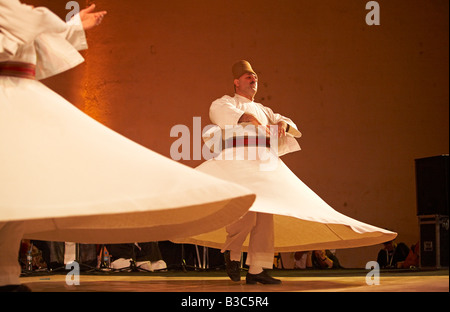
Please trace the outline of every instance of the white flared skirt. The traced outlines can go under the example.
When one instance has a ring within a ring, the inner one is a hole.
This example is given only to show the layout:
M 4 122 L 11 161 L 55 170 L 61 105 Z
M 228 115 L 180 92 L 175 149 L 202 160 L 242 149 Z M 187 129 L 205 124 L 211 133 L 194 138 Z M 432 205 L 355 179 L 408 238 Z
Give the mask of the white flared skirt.
M 257 196 L 255 202 L 249 211 L 274 214 L 274 245 L 276 252 L 350 248 L 373 245 L 389 241 L 395 238 L 397 234 L 353 219 L 338 212 L 331 207 L 306 185 L 278 158 L 272 158 L 266 157 L 266 161 L 254 160 L 222 160 L 223 159 L 232 159 L 233 155 L 245 153 L 238 150 L 244 147 L 225 150 L 222 154 L 228 154 L 232 156 L 228 158 L 221 156 L 221 160 L 214 159 L 206 161 L 196 168 L 199 171 L 242 185 L 254 192 Z M 214 231 L 177 241 L 217 248 L 221 248 L 225 241 L 227 233 L 225 227 Z M 248 249 L 249 237 L 243 245 L 243 252 Z
M 20 78 L 0 77 L 0 222 L 23 221 L 26 225 L 25 238 L 58 241 L 70 241 L 84 243 L 120 243 L 165 240 L 195 235 L 221 228 L 243 215 L 255 200 L 255 195 L 250 191 L 238 185 L 211 176 L 183 165 L 143 147 L 102 125 L 82 112 L 38 81 Z

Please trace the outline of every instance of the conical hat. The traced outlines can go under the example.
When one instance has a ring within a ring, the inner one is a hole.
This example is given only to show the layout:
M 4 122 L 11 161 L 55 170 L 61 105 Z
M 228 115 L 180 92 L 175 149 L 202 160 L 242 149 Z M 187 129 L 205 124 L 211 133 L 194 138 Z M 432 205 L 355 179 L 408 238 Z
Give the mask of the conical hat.
M 239 79 L 243 74 L 247 73 L 251 73 L 257 76 L 257 75 L 253 69 L 252 68 L 249 62 L 245 60 L 241 60 L 237 62 L 232 66 L 232 71 L 234 79 Z

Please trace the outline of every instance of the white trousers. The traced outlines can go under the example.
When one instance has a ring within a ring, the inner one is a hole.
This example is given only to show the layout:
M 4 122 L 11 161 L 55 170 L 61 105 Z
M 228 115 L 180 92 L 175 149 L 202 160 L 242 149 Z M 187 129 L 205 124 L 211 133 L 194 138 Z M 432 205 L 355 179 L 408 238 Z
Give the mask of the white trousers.
M 273 215 L 269 214 L 249 211 L 238 220 L 230 225 L 226 228 L 228 235 L 225 243 L 222 249 L 222 253 L 229 249 L 231 261 L 241 261 L 241 252 L 242 246 L 248 235 L 250 235 L 246 264 L 250 266 L 253 265 L 265 268 L 273 268 L 274 250 L 274 230 Z
M 20 284 L 19 278 L 21 273 L 21 268 L 18 261 L 20 245 L 24 232 L 24 222 L 7 222 L 5 223 L 0 223 L 0 286 L 9 285 L 16 285 Z

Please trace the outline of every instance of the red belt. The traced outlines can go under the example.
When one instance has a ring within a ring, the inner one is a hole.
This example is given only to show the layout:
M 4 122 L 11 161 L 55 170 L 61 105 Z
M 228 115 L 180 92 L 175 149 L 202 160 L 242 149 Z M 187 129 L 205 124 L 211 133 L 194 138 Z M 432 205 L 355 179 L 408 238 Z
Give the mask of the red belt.
M 270 138 L 264 137 L 232 137 L 234 138 L 227 139 L 224 143 L 224 148 L 243 147 L 253 146 L 264 147 L 270 148 Z
M 8 61 L 6 62 L 0 62 L 0 76 L 9 76 L 23 78 L 31 79 L 35 79 L 35 70 L 36 66 L 34 64 L 18 62 Z

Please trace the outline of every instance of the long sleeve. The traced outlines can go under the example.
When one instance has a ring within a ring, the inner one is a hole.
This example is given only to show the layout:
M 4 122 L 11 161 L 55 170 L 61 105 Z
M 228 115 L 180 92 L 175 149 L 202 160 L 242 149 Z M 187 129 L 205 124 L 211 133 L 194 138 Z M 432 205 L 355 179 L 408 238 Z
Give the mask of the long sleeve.
M 287 135 L 282 137 L 278 138 L 278 155 L 281 156 L 293 152 L 300 150 L 300 146 L 295 138 L 301 137 L 301 133 L 298 129 L 295 123 L 290 119 L 277 113 L 275 113 L 268 107 L 263 106 L 263 105 L 258 103 L 259 107 L 263 110 L 269 120 L 271 124 L 277 124 L 281 121 L 290 126 L 286 128 Z
M 60 33 L 66 31 L 67 26 L 61 19 L 46 8 L 42 7 L 35 8 L 21 3 L 17 0 L 0 0 L 0 31 L 10 39 L 22 44 L 31 43 L 40 33 L 51 32 Z
M 46 8 L 42 7 L 34 8 L 30 6 L 22 4 L 16 0 L 0 0 L 0 61 L 6 61 L 10 60 L 36 64 L 36 79 L 40 80 L 57 74 L 72 68 L 78 65 L 84 61 L 83 57 L 76 51 L 87 48 L 86 39 L 79 16 L 75 16 L 73 23 L 67 24 L 55 14 Z
M 17 41 L 12 38 L 10 38 L 6 35 L 4 33 L 0 32 L 0 61 L 4 58 L 8 58 L 8 56 L 14 55 L 17 51 L 19 47 L 19 45 Z
M 87 41 L 81 20 L 79 14 L 77 14 L 68 22 L 67 23 L 68 27 L 66 32 L 64 35 L 66 40 L 71 43 L 73 47 L 79 51 L 84 50 L 88 48 Z
M 35 45 L 37 57 L 36 70 L 36 79 L 40 80 L 60 73 L 70 69 L 78 65 L 84 61 L 84 59 L 72 45 L 59 34 L 45 33 L 39 36 L 35 41 Z
M 237 95 L 233 97 L 226 95 L 216 100 L 211 104 L 209 113 L 211 121 L 216 125 L 222 129 L 222 137 L 226 137 L 226 130 L 224 135 L 223 132 L 225 128 L 232 126 L 232 131 L 237 131 L 233 126 L 236 126 L 241 116 L 245 113 L 251 114 L 260 121 L 262 125 L 276 124 L 281 121 L 288 125 L 287 130 L 288 135 L 278 138 L 278 155 L 280 156 L 292 152 L 300 150 L 300 147 L 295 137 L 300 137 L 301 134 L 294 122 L 290 119 L 279 114 L 274 113 L 271 109 L 260 104 L 249 100 L 241 96 Z M 216 141 L 210 139 L 216 137 L 217 129 L 213 126 L 203 137 L 205 142 L 211 150 Z M 234 135 L 234 132 L 229 132 L 230 135 Z
M 272 125 L 273 124 L 278 124 L 279 122 L 283 122 L 290 126 L 287 127 L 287 133 L 290 134 L 295 137 L 301 137 L 301 133 L 298 129 L 296 125 L 291 119 L 284 116 L 278 113 L 274 113 L 273 110 L 268 107 L 261 105 L 263 104 L 258 104 L 263 111 L 264 111 L 268 118 Z
M 80 18 L 79 14 L 77 14 L 66 24 L 61 20 L 59 20 L 67 26 L 64 32 L 58 33 L 53 32 L 43 33 L 38 36 L 35 41 L 36 52 L 38 56 L 36 67 L 37 65 L 36 79 L 43 79 L 65 71 L 78 65 L 84 61 L 84 58 L 76 51 L 87 49 L 87 42 L 84 30 Z
M 216 100 L 211 104 L 209 114 L 210 118 L 213 123 L 217 125 L 221 128 L 224 129 L 226 125 L 237 125 L 238 121 L 244 112 L 242 109 L 237 108 L 232 97 L 226 95 L 221 98 Z
M 41 33 L 50 32 L 61 33 L 67 30 L 67 25 L 47 9 L 42 7 L 36 8 L 23 4 L 16 0 L 0 0 L 0 61 L 4 61 L 15 55 L 22 45 L 31 44 Z

